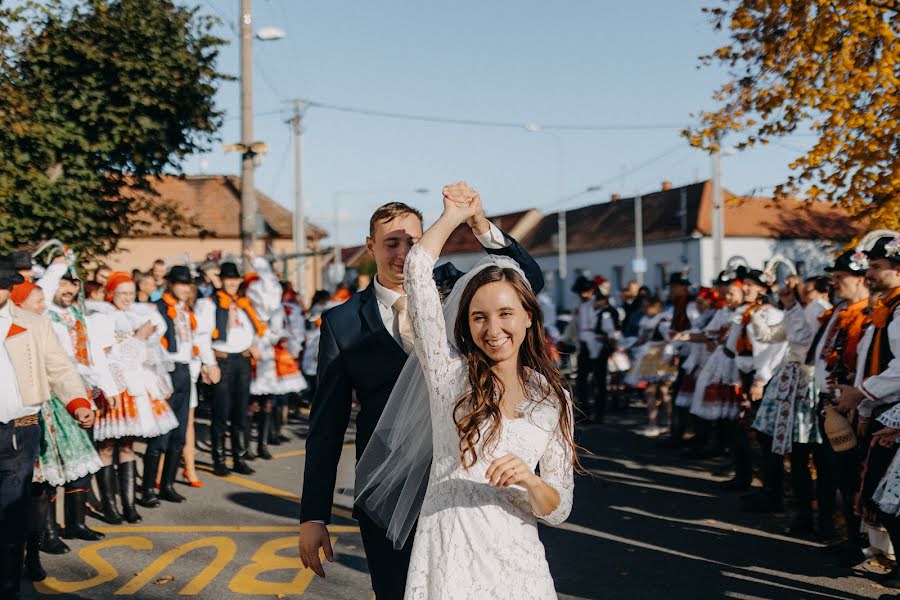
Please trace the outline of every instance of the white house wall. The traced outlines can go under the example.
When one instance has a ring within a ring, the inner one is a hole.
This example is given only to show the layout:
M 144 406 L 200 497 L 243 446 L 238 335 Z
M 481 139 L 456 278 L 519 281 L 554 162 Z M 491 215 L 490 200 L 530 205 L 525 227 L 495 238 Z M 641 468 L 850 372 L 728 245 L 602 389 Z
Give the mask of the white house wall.
M 762 268 L 764 262 L 776 254 L 780 254 L 796 263 L 803 276 L 820 275 L 832 259 L 831 251 L 836 245 L 830 241 L 796 239 L 790 240 L 780 240 L 763 238 L 729 237 L 723 241 L 723 262 L 732 257 L 743 257 L 752 268 Z M 703 283 L 708 285 L 717 274 L 713 266 L 713 246 L 711 238 L 701 238 L 700 243 L 702 254 L 701 270 Z

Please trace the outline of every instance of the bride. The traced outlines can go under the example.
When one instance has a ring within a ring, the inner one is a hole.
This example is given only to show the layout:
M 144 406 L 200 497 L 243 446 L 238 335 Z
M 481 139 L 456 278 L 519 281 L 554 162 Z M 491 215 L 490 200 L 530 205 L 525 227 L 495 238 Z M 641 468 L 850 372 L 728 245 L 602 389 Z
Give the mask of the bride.
M 444 211 L 438 221 L 430 227 L 406 258 L 404 284 L 417 355 L 428 389 L 432 430 L 433 459 L 416 530 L 405 595 L 409 599 L 515 598 L 519 600 L 557 597 L 536 524 L 538 518 L 555 525 L 565 520 L 571 510 L 573 495 L 573 470 L 576 462 L 571 401 L 563 387 L 561 375 L 549 357 L 538 302 L 517 264 L 507 259 L 492 257 L 461 279 L 448 303 L 459 302 L 455 321 L 446 320 L 431 272 L 446 240 L 457 227 L 481 208 L 479 195 L 464 183 L 444 188 Z

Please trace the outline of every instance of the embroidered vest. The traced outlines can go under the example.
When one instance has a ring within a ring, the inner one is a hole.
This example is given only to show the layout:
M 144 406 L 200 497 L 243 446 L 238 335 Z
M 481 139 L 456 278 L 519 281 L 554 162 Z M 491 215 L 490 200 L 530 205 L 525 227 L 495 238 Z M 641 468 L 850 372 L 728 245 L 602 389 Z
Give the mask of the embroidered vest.
M 165 334 L 160 340 L 161 344 L 166 348 L 169 353 L 178 353 L 178 344 L 175 318 L 177 317 L 178 305 L 178 301 L 168 293 L 164 293 L 162 298 L 154 303 L 157 307 L 161 315 L 167 326 Z M 186 308 L 188 314 L 190 326 L 192 332 L 196 330 L 196 319 L 193 311 L 188 305 Z M 196 346 L 194 346 L 194 354 L 198 353 Z
M 75 317 L 75 324 L 71 324 L 66 320 L 56 311 L 49 311 L 51 320 L 62 325 L 67 329 L 77 362 L 82 365 L 87 366 L 91 365 L 86 329 L 86 323 L 84 318 L 75 306 L 68 308 Z
M 866 377 L 877 375 L 886 370 L 888 365 L 894 357 L 890 347 L 890 341 L 887 330 L 893 319 L 895 310 L 900 304 L 900 288 L 895 288 L 889 296 L 876 304 L 872 313 L 872 325 L 875 329 L 866 362 L 865 373 Z
M 232 303 L 236 303 L 237 307 L 244 311 L 255 329 L 256 335 L 261 336 L 266 330 L 266 326 L 258 317 L 249 299 L 245 297 L 239 297 L 233 298 L 220 289 L 214 295 L 213 300 L 215 307 L 215 328 L 212 333 L 212 340 L 227 342 L 229 313 Z

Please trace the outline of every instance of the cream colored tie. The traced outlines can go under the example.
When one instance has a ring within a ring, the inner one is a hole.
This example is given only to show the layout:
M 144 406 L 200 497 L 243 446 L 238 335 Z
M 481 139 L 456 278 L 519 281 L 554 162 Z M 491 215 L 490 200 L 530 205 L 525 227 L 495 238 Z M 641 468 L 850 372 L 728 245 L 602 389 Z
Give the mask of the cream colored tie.
M 393 308 L 396 312 L 396 316 L 398 323 L 398 328 L 401 338 L 404 351 L 408 354 L 413 353 L 414 341 L 414 336 L 407 308 L 407 295 L 402 295 L 393 303 Z

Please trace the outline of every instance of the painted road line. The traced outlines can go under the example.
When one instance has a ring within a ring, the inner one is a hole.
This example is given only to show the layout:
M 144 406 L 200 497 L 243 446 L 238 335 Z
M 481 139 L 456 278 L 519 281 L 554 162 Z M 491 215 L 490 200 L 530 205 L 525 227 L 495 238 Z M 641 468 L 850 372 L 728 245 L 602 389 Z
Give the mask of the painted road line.
M 301 449 L 299 450 L 288 451 L 272 454 L 273 459 L 287 458 L 306 455 L 306 449 Z M 355 448 L 355 444 L 344 444 L 341 449 L 351 449 Z
M 283 526 L 218 526 L 214 525 L 198 526 L 169 526 L 135 525 L 137 526 L 94 527 L 93 529 L 107 534 L 154 533 L 216 533 L 220 532 L 225 533 L 297 533 L 299 527 L 295 525 Z M 336 533 L 354 533 L 360 531 L 358 526 L 329 525 L 329 531 Z

